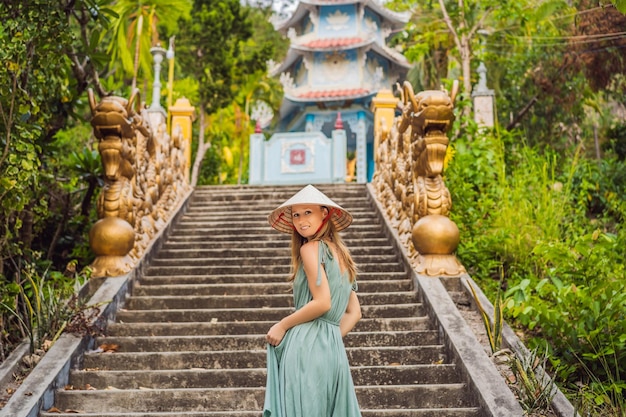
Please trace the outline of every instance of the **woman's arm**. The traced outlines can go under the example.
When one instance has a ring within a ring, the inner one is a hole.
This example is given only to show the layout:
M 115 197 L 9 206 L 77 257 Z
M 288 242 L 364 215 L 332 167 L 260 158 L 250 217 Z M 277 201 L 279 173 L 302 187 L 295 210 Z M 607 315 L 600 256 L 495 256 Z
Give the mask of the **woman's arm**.
M 302 246 L 300 251 L 305 273 L 307 278 L 309 288 L 312 295 L 312 300 L 298 310 L 282 319 L 281 321 L 272 326 L 266 336 L 267 341 L 274 346 L 278 345 L 284 336 L 287 330 L 299 324 L 314 320 L 330 310 L 331 306 L 331 298 L 329 284 L 324 270 L 319 264 L 319 258 L 318 254 L 319 242 L 313 241 Z M 321 276 L 321 285 L 317 285 L 318 270 Z M 318 268 L 322 268 L 320 272 Z
M 352 290 L 346 311 L 343 316 L 340 322 L 340 329 L 342 337 L 346 336 L 354 327 L 361 318 L 362 316 L 360 304 L 356 292 Z

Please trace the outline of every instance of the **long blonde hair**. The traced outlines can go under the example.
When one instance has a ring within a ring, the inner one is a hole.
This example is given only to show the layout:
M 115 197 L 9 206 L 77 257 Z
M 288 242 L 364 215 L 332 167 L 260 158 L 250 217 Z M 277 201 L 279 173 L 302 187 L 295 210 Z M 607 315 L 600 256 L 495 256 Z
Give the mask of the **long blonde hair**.
M 350 252 L 340 235 L 336 230 L 333 222 L 329 218 L 329 221 L 324 222 L 321 228 L 309 240 L 324 240 L 334 243 L 338 256 L 347 270 L 350 284 L 355 281 L 358 270 L 356 264 L 352 258 Z M 301 248 L 308 240 L 303 237 L 294 229 L 292 233 L 291 246 L 291 274 L 289 278 L 290 283 L 294 280 L 302 261 L 300 253 Z M 328 216 L 333 215 L 329 211 Z M 324 208 L 328 209 L 326 206 L 321 206 Z

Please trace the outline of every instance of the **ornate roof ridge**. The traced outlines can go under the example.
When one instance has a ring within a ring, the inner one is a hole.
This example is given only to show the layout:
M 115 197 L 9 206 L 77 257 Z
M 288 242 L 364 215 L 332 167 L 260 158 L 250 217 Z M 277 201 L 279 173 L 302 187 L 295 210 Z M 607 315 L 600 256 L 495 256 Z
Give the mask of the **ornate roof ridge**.
M 355 99 L 366 97 L 375 93 L 367 88 L 359 87 L 353 88 L 316 88 L 318 89 L 311 88 L 299 94 L 295 95 L 287 94 L 285 91 L 285 97 L 294 102 L 303 102 L 314 101 L 318 102 L 327 101 L 333 101 Z
M 346 5 L 353 4 L 364 4 L 391 22 L 394 26 L 401 26 L 407 23 L 410 18 L 410 13 L 406 12 L 396 12 L 388 9 L 377 0 L 300 0 L 294 12 L 288 17 L 282 20 L 272 22 L 276 30 L 282 31 L 289 27 L 299 20 L 307 13 L 310 6 Z
M 368 38 L 360 36 L 347 36 L 345 37 L 337 36 L 335 37 L 317 37 L 306 41 L 302 43 L 294 43 L 290 46 L 295 49 L 308 50 L 333 49 L 350 47 L 351 48 L 356 48 L 376 41 L 372 37 Z

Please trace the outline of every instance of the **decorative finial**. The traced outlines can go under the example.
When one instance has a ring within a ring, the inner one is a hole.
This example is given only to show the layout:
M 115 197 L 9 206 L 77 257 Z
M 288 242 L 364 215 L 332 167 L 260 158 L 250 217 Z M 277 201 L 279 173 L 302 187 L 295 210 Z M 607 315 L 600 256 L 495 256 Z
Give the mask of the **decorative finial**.
M 342 130 L 344 129 L 343 124 L 341 117 L 341 113 L 339 111 L 337 114 L 337 118 L 334 127 L 335 130 Z

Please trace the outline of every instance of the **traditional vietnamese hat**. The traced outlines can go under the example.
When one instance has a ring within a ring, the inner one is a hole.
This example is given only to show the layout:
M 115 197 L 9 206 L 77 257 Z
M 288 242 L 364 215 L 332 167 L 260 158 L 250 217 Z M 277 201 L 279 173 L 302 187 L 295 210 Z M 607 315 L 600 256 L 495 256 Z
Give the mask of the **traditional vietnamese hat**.
M 331 220 L 338 232 L 346 228 L 351 224 L 353 219 L 352 215 L 312 185 L 308 185 L 301 190 L 269 214 L 268 219 L 269 224 L 278 231 L 291 234 L 294 230 L 291 214 L 292 205 L 309 204 L 313 204 L 327 207 L 331 213 Z

